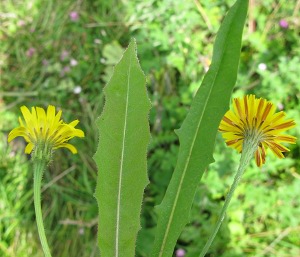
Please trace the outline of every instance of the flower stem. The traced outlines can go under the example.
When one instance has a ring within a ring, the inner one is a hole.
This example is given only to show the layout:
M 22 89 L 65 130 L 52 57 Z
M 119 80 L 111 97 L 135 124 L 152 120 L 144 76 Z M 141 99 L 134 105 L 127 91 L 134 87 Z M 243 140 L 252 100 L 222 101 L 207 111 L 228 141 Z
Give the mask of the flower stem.
M 228 207 L 234 192 L 237 186 L 241 179 L 243 174 L 254 154 L 257 148 L 258 142 L 257 140 L 251 137 L 251 138 L 245 140 L 243 144 L 243 150 L 241 156 L 240 162 L 237 173 L 235 177 L 232 185 L 229 192 L 226 197 L 225 201 L 220 214 L 216 225 L 207 242 L 201 252 L 199 257 L 204 257 L 207 252 L 209 249 L 217 233 L 225 217 L 226 213 Z
M 50 249 L 49 248 L 46 237 L 43 222 L 41 206 L 41 183 L 46 163 L 44 160 L 38 159 L 37 158 L 33 161 L 34 167 L 34 202 L 36 218 L 39 236 L 41 242 L 45 257 L 51 257 Z

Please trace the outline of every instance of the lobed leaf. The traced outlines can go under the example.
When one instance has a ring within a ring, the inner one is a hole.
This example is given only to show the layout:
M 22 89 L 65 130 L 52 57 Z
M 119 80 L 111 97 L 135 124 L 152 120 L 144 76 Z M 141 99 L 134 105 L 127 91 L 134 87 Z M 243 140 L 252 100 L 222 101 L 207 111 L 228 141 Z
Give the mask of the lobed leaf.
M 101 256 L 106 257 L 127 257 L 134 256 L 136 237 L 140 227 L 140 214 L 144 188 L 148 183 L 146 159 L 147 146 L 149 143 L 150 136 L 148 120 L 148 114 L 150 107 L 150 102 L 147 96 L 145 84 L 145 77 L 140 67 L 136 53 L 136 45 L 135 40 L 132 40 L 119 63 L 115 67 L 113 75 L 104 90 L 106 103 L 103 111 L 97 122 L 99 130 L 99 143 L 94 158 L 98 168 L 98 175 L 95 196 L 97 200 L 99 209 L 98 240 Z
M 172 256 L 176 242 L 183 228 L 188 222 L 189 214 L 197 186 L 207 166 L 214 161 L 212 154 L 215 142 L 215 139 L 219 124 L 222 118 L 229 106 L 230 97 L 236 80 L 240 54 L 242 33 L 247 13 L 248 5 L 248 0 L 237 0 L 226 16 L 218 32 L 214 47 L 212 62 L 209 70 L 205 76 L 201 85 L 193 101 L 189 112 L 180 129 L 176 130 L 180 143 L 180 147 L 176 167 L 162 203 L 157 207 L 158 211 L 158 221 L 154 245 L 151 257 L 162 257 Z

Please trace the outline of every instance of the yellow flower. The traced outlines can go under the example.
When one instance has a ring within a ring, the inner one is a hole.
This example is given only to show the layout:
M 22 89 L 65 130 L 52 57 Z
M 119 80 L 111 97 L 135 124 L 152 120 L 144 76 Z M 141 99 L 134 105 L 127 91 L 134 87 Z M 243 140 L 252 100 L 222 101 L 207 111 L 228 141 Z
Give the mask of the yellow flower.
M 226 144 L 240 152 L 242 152 L 244 140 L 251 137 L 258 142 L 257 149 L 255 152 L 255 157 L 257 166 L 261 166 L 265 163 L 266 151 L 269 147 L 278 158 L 284 158 L 283 152 L 287 152 L 290 150 L 280 143 L 290 143 L 294 144 L 297 138 L 289 135 L 286 135 L 281 133 L 295 126 L 294 120 L 290 119 L 285 119 L 285 113 L 282 111 L 276 113 L 276 108 L 272 103 L 262 98 L 256 99 L 254 95 L 249 95 L 242 98 L 235 98 L 233 101 L 233 111 L 229 110 L 225 115 L 222 120 L 219 127 L 219 131 L 221 131 L 224 139 L 226 140 Z
M 9 133 L 8 138 L 8 142 L 19 136 L 24 137 L 24 138 L 28 144 L 25 149 L 25 153 L 30 154 L 34 150 L 40 157 L 44 156 L 43 157 L 51 155 L 52 151 L 53 150 L 64 147 L 70 150 L 73 154 L 77 153 L 77 149 L 71 144 L 67 143 L 71 138 L 76 137 L 84 137 L 84 132 L 79 129 L 74 128 L 79 122 L 78 120 L 74 120 L 74 121 L 68 124 L 63 122 L 61 118 L 62 111 L 58 111 L 57 115 L 55 112 L 55 107 L 50 105 L 47 109 L 47 113 L 43 108 L 37 107 L 32 107 L 31 112 L 29 110 L 26 106 L 21 106 L 21 111 L 23 115 L 24 120 L 21 118 L 19 118 L 20 127 L 15 128 Z

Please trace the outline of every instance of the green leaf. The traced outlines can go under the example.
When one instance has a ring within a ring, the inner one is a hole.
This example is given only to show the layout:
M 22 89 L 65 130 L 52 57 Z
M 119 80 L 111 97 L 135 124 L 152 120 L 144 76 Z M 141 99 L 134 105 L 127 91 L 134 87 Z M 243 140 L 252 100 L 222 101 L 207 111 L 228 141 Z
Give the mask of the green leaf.
M 229 102 L 233 87 L 236 81 L 241 45 L 242 34 L 247 12 L 248 4 L 248 0 L 238 0 L 229 11 L 222 24 L 217 35 L 214 47 L 212 63 L 194 99 L 189 112 L 180 129 L 176 131 L 180 141 L 180 147 L 176 167 L 164 198 L 161 204 L 157 207 L 158 211 L 158 221 L 155 241 L 152 253 L 153 257 L 172 256 L 176 242 L 182 230 L 189 220 L 189 214 L 197 186 L 206 167 L 214 161 L 212 154 L 215 142 L 215 139 L 219 124 L 222 118 L 229 106 Z
M 99 129 L 99 141 L 98 148 L 94 156 L 98 169 L 98 175 L 95 196 L 97 200 L 99 209 L 98 240 L 101 256 L 106 257 L 111 257 L 116 256 L 121 257 L 134 256 L 135 251 L 136 237 L 140 227 L 140 213 L 144 189 L 148 182 L 146 160 L 147 147 L 149 143 L 150 136 L 148 120 L 148 116 L 150 105 L 145 85 L 145 77 L 140 67 L 136 53 L 136 45 L 135 40 L 132 40 L 119 63 L 115 67 L 112 77 L 107 85 L 104 89 L 106 103 L 102 114 L 98 120 L 97 124 Z

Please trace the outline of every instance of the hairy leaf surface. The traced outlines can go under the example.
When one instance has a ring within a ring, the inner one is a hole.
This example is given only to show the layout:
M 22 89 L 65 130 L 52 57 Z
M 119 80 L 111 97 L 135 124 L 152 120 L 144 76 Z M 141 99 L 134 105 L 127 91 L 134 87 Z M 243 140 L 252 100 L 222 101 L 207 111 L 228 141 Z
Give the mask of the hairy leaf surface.
M 212 63 L 193 101 L 189 112 L 180 129 L 176 131 L 180 141 L 180 147 L 176 167 L 164 198 L 162 202 L 158 207 L 158 222 L 152 257 L 172 256 L 176 242 L 183 228 L 188 222 L 189 214 L 197 186 L 201 178 L 206 167 L 214 161 L 212 154 L 215 142 L 216 133 L 220 122 L 222 118 L 229 106 L 230 97 L 236 80 L 241 46 L 241 41 L 243 29 L 247 12 L 248 4 L 248 0 L 238 0 L 235 4 L 229 11 L 222 24 L 217 35 L 214 47 Z
M 99 141 L 98 148 L 94 156 L 98 169 L 98 175 L 95 196 L 97 200 L 99 209 L 98 238 L 98 242 L 101 256 L 106 257 L 129 257 L 135 255 L 135 245 L 137 233 L 140 228 L 140 213 L 144 189 L 148 182 L 146 162 L 146 152 L 150 136 L 148 120 L 148 114 L 150 107 L 150 102 L 147 96 L 145 84 L 145 77 L 140 67 L 136 53 L 136 44 L 133 39 L 119 63 L 115 67 L 114 72 L 104 91 L 106 101 L 103 112 L 97 122 L 99 130 Z

